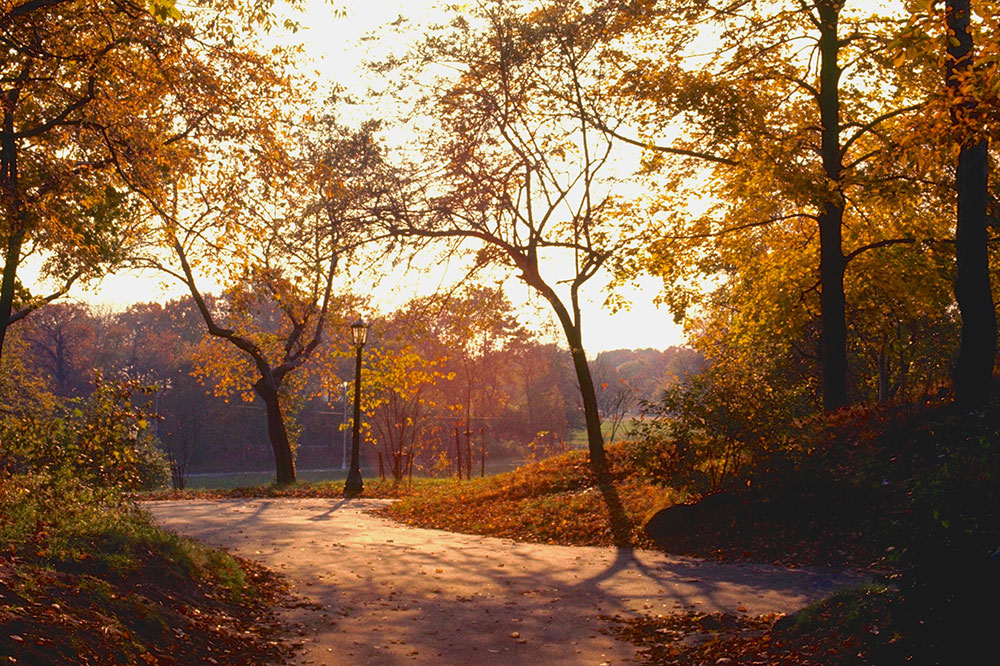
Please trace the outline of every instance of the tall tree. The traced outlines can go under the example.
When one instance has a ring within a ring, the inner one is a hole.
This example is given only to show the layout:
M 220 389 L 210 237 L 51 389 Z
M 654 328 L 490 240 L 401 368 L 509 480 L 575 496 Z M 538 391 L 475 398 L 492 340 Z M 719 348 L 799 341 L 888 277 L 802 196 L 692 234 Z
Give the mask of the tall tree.
M 412 317 L 422 311 L 426 328 L 442 345 L 441 354 L 447 356 L 448 361 L 445 367 L 453 372 L 452 384 L 454 392 L 451 402 L 462 407 L 464 427 L 468 432 L 477 418 L 493 418 L 503 412 L 507 398 L 503 385 L 507 379 L 503 367 L 509 359 L 510 344 L 516 339 L 525 339 L 529 337 L 518 321 L 511 303 L 500 286 L 488 287 L 470 284 L 465 284 L 449 293 L 415 301 L 409 308 Z
M 972 5 L 970 0 L 948 0 L 946 4 L 947 48 L 946 86 L 952 99 L 951 118 L 957 130 L 960 145 L 955 176 L 955 187 L 957 194 L 957 215 L 955 232 L 956 268 L 954 291 L 962 319 L 959 353 L 954 372 L 955 399 L 964 404 L 975 403 L 986 399 L 992 390 L 993 374 L 997 349 L 997 319 L 991 290 L 987 245 L 989 170 L 988 138 L 974 129 L 980 112 L 977 102 L 978 93 L 972 76 L 975 59 L 973 39 L 970 29 Z
M 37 366 L 50 381 L 55 393 L 62 397 L 77 396 L 87 393 L 92 386 L 95 351 L 96 323 L 88 309 L 82 305 L 69 303 L 58 303 L 46 308 L 28 321 L 22 336 L 29 344 Z
M 899 153 L 911 172 L 926 182 L 935 182 L 938 186 L 934 193 L 954 225 L 955 265 L 953 271 L 953 290 L 961 320 L 957 360 L 951 372 L 957 401 L 963 404 L 972 404 L 987 397 L 992 390 L 997 340 L 995 296 L 991 291 L 989 226 L 996 226 L 996 198 L 990 194 L 990 150 L 995 148 L 1000 131 L 1000 68 L 997 64 L 1000 51 L 995 35 L 1000 16 L 1000 6 L 991 0 L 918 2 L 908 2 L 909 22 L 896 41 L 898 66 L 923 73 L 920 90 L 925 99 L 923 112 L 907 126 L 910 138 Z
M 263 60 L 238 44 L 238 34 L 266 14 L 270 2 L 261 2 L 241 17 L 242 5 L 210 0 L 181 16 L 171 0 L 45 0 L 20 2 L 13 0 L 0 7 L 0 47 L 5 51 L 0 66 L 0 230 L 4 263 L 0 293 L 0 343 L 10 323 L 67 292 L 76 280 L 98 277 L 123 261 L 149 232 L 129 190 L 138 186 L 150 192 L 170 181 L 169 173 L 183 172 L 197 156 L 189 151 L 193 135 L 224 124 L 238 111 L 239 87 Z M 43 275 L 57 282 L 52 293 L 40 297 L 27 292 L 17 277 L 22 261 L 32 253 L 43 260 Z
M 528 11 L 509 1 L 480 2 L 443 32 L 428 39 L 410 61 L 432 67 L 438 75 L 445 64 L 455 75 L 438 78 L 423 110 L 436 120 L 436 130 L 422 133 L 428 140 L 421 152 L 427 171 L 422 202 L 391 229 L 397 234 L 458 241 L 475 249 L 475 263 L 513 273 L 549 304 L 569 348 L 583 405 L 591 464 L 599 471 L 607 470 L 596 395 L 584 343 L 584 329 L 580 306 L 583 288 L 635 235 L 635 230 L 616 220 L 618 199 L 613 195 L 613 140 L 580 119 L 602 64 L 596 59 L 594 28 L 573 2 L 559 3 L 538 11 Z
M 594 118 L 598 126 L 648 149 L 647 170 L 658 178 L 693 179 L 702 195 L 709 175 L 708 193 L 716 200 L 707 213 L 690 216 L 688 223 L 674 224 L 685 216 L 676 197 L 660 206 L 659 215 L 669 215 L 674 228 L 665 230 L 644 260 L 668 281 L 668 301 L 680 312 L 696 298 L 689 279 L 724 274 L 733 266 L 713 250 L 720 246 L 747 242 L 787 256 L 797 249 L 766 243 L 766 235 L 793 233 L 804 237 L 802 247 L 813 256 L 816 283 L 803 291 L 804 304 L 817 297 L 820 392 L 824 408 L 834 410 L 850 402 L 847 357 L 849 325 L 845 281 L 849 264 L 867 251 L 901 243 L 915 244 L 919 237 L 897 224 L 882 228 L 872 223 L 879 216 L 871 211 L 899 197 L 891 187 L 899 178 L 875 176 L 873 166 L 891 142 L 893 122 L 917 108 L 900 85 L 905 73 L 892 69 L 887 48 L 898 18 L 888 11 L 846 6 L 845 0 L 817 0 L 771 4 L 697 2 L 631 3 L 606 19 L 618 41 L 609 43 L 614 56 L 633 60 L 607 88 L 623 105 L 620 115 Z M 661 55 L 652 47 L 672 39 L 680 45 Z M 704 49 L 706 34 L 715 46 Z M 628 126 L 635 128 L 634 137 L 625 136 Z M 642 137 L 661 136 L 658 142 Z
M 342 314 L 343 304 L 333 286 L 341 258 L 351 251 L 358 231 L 367 227 L 378 210 L 383 184 L 379 181 L 381 157 L 372 137 L 373 125 L 349 133 L 326 116 L 307 129 L 279 140 L 279 134 L 263 133 L 239 149 L 231 149 L 179 182 L 170 201 L 148 198 L 162 221 L 161 233 L 172 250 L 172 261 L 152 259 L 152 264 L 178 278 L 190 291 L 209 334 L 223 341 L 236 357 L 224 355 L 209 363 L 207 373 L 220 382 L 220 390 L 251 389 L 264 403 L 278 484 L 295 482 L 294 455 L 285 422 L 283 402 L 289 398 L 289 376 L 314 357 L 335 314 Z M 198 281 L 206 273 L 225 287 L 225 310 L 213 310 Z M 298 145 L 298 154 L 284 152 L 287 145 Z

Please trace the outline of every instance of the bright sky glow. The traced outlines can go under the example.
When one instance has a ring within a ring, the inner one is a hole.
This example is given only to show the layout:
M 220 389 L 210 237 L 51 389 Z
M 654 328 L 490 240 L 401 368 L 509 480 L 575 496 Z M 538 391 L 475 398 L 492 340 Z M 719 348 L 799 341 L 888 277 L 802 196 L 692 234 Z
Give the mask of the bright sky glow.
M 361 64 L 363 60 L 378 57 L 392 51 L 402 53 L 407 44 L 396 42 L 362 41 L 361 37 L 393 22 L 401 15 L 411 18 L 415 28 L 434 20 L 430 9 L 435 0 L 342 0 L 332 5 L 346 9 L 347 18 L 338 18 L 325 0 L 311 0 L 299 21 L 306 29 L 280 39 L 302 44 L 305 52 L 302 72 L 318 78 L 321 90 L 336 84 L 355 94 L 363 94 L 371 83 Z M 604 350 L 624 348 L 662 348 L 683 343 L 683 333 L 666 311 L 657 309 L 652 303 L 659 287 L 655 279 L 640 280 L 638 289 L 624 293 L 633 305 L 630 310 L 614 314 L 602 306 L 604 300 L 602 276 L 598 275 L 584 294 L 583 311 L 584 345 L 591 357 Z M 160 275 L 125 273 L 107 278 L 87 291 L 75 289 L 75 295 L 85 301 L 117 308 L 136 302 L 175 298 L 186 294 L 183 287 Z M 460 267 L 445 268 L 422 275 L 390 275 L 368 288 L 358 284 L 356 288 L 371 292 L 380 310 L 388 311 L 416 295 L 423 295 L 453 283 L 464 274 Z M 531 309 L 532 317 L 551 316 L 550 311 L 530 289 L 514 278 L 506 282 L 509 297 L 514 303 Z M 412 38 L 419 39 L 419 29 L 415 29 Z M 30 284 L 30 269 L 23 275 Z M 206 284 L 202 290 L 211 291 L 211 284 Z M 429 254 L 426 262 L 437 261 Z

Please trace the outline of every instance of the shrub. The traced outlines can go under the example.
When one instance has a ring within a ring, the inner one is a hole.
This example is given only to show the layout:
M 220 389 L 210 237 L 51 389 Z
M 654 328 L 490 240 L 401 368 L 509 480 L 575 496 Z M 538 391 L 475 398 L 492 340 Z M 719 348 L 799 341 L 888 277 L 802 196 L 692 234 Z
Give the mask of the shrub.
M 0 420 L 0 439 L 5 454 L 0 458 L 0 466 L 7 473 L 32 473 L 75 478 L 98 487 L 113 487 L 125 490 L 153 489 L 162 486 L 168 478 L 169 470 L 165 457 L 156 445 L 149 423 L 156 416 L 146 407 L 133 405 L 133 396 L 150 391 L 135 380 L 107 381 L 99 373 L 95 377 L 95 389 L 89 397 L 80 401 L 69 401 L 60 414 L 45 411 L 11 416 Z

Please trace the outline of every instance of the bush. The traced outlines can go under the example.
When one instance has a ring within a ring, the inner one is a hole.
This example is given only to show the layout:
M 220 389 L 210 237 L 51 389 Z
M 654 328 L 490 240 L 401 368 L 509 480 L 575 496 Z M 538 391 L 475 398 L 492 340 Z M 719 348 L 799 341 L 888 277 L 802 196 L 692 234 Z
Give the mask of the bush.
M 675 437 L 673 430 L 663 421 L 657 419 L 637 423 L 629 432 L 630 439 L 621 445 L 608 447 L 608 453 L 616 478 L 636 478 L 679 489 L 692 484 L 692 470 L 695 464 L 694 451 L 687 440 Z
M 169 477 L 169 468 L 164 455 L 156 446 L 149 424 L 155 416 L 147 408 L 133 404 L 133 396 L 150 391 L 134 380 L 108 382 L 99 373 L 95 377 L 95 389 L 89 397 L 80 401 L 69 401 L 60 415 L 44 410 L 0 419 L 0 441 L 3 445 L 0 468 L 8 474 L 25 473 L 45 474 L 55 477 L 70 477 L 98 487 L 132 490 L 153 489 L 164 485 Z

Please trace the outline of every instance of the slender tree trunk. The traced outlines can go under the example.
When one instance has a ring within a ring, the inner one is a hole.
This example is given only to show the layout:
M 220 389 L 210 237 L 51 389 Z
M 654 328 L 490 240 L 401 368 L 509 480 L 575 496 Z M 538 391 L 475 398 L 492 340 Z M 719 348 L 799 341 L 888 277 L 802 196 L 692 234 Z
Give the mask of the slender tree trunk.
M 272 449 L 276 466 L 276 482 L 280 485 L 287 485 L 295 482 L 296 476 L 293 457 L 280 405 L 278 394 L 278 388 L 274 383 L 262 377 L 254 385 L 254 389 L 264 402 L 266 410 L 269 439 Z
M 955 296 L 962 318 L 959 354 L 953 374 L 956 402 L 968 406 L 984 401 L 991 392 L 997 342 L 997 323 L 990 285 L 987 245 L 988 159 L 988 141 L 974 139 L 961 145 L 956 172 L 957 214 L 955 238 L 956 256 Z M 973 45 L 969 27 L 971 8 L 971 0 L 947 0 L 947 26 L 956 41 L 949 41 L 946 85 L 957 93 L 961 75 L 972 67 Z M 952 120 L 959 126 L 967 116 L 975 113 L 975 101 L 957 101 L 952 109 Z
M 821 347 L 823 406 L 829 412 L 847 405 L 847 353 L 846 298 L 844 288 L 844 279 L 846 263 L 842 250 L 842 227 L 843 207 L 829 204 L 820 218 L 820 266 L 821 288 Z
M 583 404 L 588 441 L 590 464 L 602 483 L 608 480 L 609 474 L 595 388 L 582 341 L 579 310 L 577 306 L 577 292 L 578 284 L 574 286 L 572 297 L 573 312 L 572 316 L 558 296 L 538 275 L 537 265 L 522 266 L 521 279 L 534 288 L 547 300 L 555 313 L 563 329 L 571 354 Z
M 9 216 L 5 223 L 8 227 L 2 277 L 0 285 L 0 357 L 2 357 L 3 344 L 10 321 L 13 305 L 17 269 L 25 233 L 26 217 L 20 195 L 18 179 L 17 150 L 13 121 L 13 113 L 9 108 L 5 108 L 0 135 L 0 195 L 3 199 L 2 214 Z M 4 99 L 4 107 L 9 100 Z
M 0 288 L 0 357 L 2 357 L 3 344 L 10 321 L 13 305 L 17 266 L 18 265 L 23 235 L 16 230 L 8 238 L 7 249 Z
M 821 150 L 824 172 L 831 185 L 833 200 L 824 202 L 819 217 L 821 316 L 820 356 L 822 365 L 822 397 L 824 410 L 835 410 L 847 404 L 847 352 L 846 300 L 844 288 L 846 261 L 842 248 L 843 200 L 838 190 L 842 174 L 839 114 L 839 86 L 841 71 L 837 62 L 840 44 L 837 36 L 839 13 L 843 6 L 843 0 L 822 0 L 817 6 L 820 23 L 820 78 L 819 99 L 821 122 Z
M 604 447 L 604 443 L 595 389 L 585 351 L 582 344 L 582 337 L 578 326 L 567 326 L 564 321 L 564 328 L 580 390 L 583 404 L 588 441 L 588 447 L 591 465 L 598 474 L 606 474 L 608 469 Z
M 880 350 L 877 358 L 878 380 L 878 402 L 881 404 L 888 404 L 891 398 L 890 375 L 890 354 L 884 345 Z

